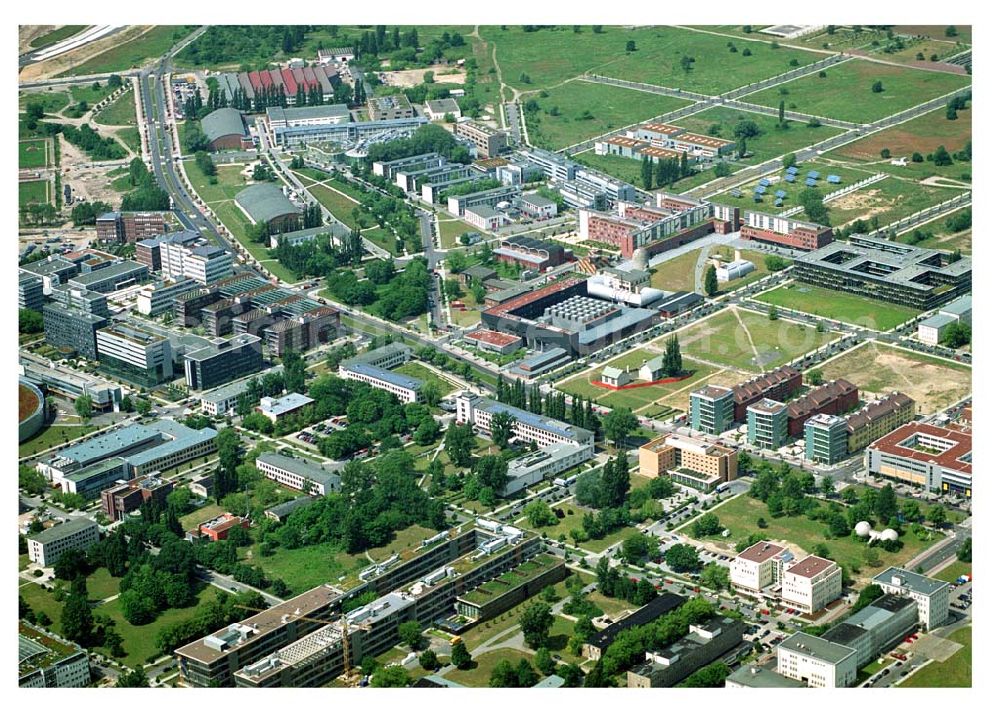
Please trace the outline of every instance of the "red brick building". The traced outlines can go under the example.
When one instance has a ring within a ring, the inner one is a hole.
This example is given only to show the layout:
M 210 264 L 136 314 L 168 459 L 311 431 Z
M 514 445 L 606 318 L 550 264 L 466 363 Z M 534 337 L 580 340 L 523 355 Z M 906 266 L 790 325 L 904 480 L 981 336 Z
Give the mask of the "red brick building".
M 832 229 L 827 226 L 754 212 L 745 212 L 742 226 L 740 230 L 741 236 L 748 239 L 809 251 L 823 247 L 833 242 L 834 238 Z
M 811 417 L 818 414 L 841 415 L 857 406 L 859 399 L 858 390 L 855 385 L 844 379 L 837 379 L 815 389 L 806 395 L 788 404 L 788 434 L 793 437 L 799 437 L 803 435 L 805 422 Z
M 121 243 L 131 243 L 164 234 L 168 231 L 168 226 L 165 212 L 110 212 L 99 216 L 96 220 L 98 240 Z
M 165 503 L 167 495 L 174 489 L 174 482 L 161 479 L 157 473 L 139 477 L 101 491 L 101 508 L 105 515 L 114 522 L 123 520 L 125 516 L 137 509 L 142 505 L 151 501 L 159 501 Z
M 738 422 L 744 422 L 746 418 L 746 411 L 747 407 L 765 398 L 777 401 L 785 401 L 802 386 L 802 373 L 793 368 L 786 365 L 744 382 L 732 388 L 734 397 L 734 419 Z

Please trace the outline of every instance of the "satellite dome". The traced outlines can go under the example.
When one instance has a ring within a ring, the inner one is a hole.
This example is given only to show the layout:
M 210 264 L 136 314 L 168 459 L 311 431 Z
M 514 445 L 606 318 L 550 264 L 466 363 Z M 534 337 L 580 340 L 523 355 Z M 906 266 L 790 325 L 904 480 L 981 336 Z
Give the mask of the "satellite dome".
M 854 529 L 855 534 L 860 537 L 867 537 L 871 531 L 871 527 L 869 523 L 865 521 L 862 521 L 857 523 Z
M 883 541 L 898 541 L 898 535 L 896 531 L 891 528 L 887 528 L 882 531 L 880 539 Z
M 644 270 L 649 267 L 649 253 L 645 247 L 640 247 L 634 251 L 632 258 L 633 264 L 638 268 Z

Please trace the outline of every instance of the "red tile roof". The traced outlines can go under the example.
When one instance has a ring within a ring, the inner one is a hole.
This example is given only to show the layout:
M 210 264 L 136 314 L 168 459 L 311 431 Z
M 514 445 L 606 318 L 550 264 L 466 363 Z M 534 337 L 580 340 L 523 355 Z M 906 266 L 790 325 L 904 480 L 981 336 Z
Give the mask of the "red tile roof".
M 959 460 L 972 451 L 972 437 L 971 433 L 949 428 L 944 428 L 921 422 L 910 422 L 874 442 L 870 447 L 881 452 L 926 463 L 935 463 L 944 468 L 971 475 L 972 471 L 972 462 Z M 900 445 L 917 434 L 948 440 L 954 444 L 951 448 L 937 454 L 933 454 Z
M 809 578 L 814 577 L 824 571 L 831 566 L 835 564 L 833 561 L 814 555 L 810 555 L 786 570 L 788 573 Z
M 759 564 L 785 551 L 786 548 L 769 541 L 761 541 L 746 549 L 737 556 L 738 558 L 751 561 Z
M 465 338 L 483 342 L 498 346 L 506 346 L 515 342 L 519 342 L 521 337 L 514 335 L 501 332 L 485 330 L 477 330 L 466 335 Z

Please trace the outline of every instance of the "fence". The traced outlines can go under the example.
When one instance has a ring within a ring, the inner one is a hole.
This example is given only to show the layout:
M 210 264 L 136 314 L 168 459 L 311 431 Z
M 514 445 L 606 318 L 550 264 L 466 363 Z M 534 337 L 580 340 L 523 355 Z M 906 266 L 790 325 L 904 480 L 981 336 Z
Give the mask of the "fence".
M 869 235 L 883 237 L 920 224 L 930 220 L 943 213 L 971 204 L 972 198 L 971 190 L 940 203 L 924 209 L 871 232 Z

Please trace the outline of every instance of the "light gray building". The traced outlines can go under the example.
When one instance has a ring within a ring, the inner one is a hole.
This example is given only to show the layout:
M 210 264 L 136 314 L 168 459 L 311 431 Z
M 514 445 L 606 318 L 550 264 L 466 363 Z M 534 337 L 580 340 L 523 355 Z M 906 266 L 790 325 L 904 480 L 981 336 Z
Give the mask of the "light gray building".
M 68 550 L 79 549 L 84 551 L 99 540 L 99 532 L 97 522 L 84 518 L 74 518 L 27 538 L 29 561 L 44 567 L 49 567 L 55 565 L 61 555 Z
M 256 467 L 267 478 L 299 491 L 303 490 L 307 479 L 310 485 L 309 495 L 327 495 L 340 491 L 340 476 L 326 469 L 323 465 L 304 459 L 272 453 L 264 453 L 257 457 Z

